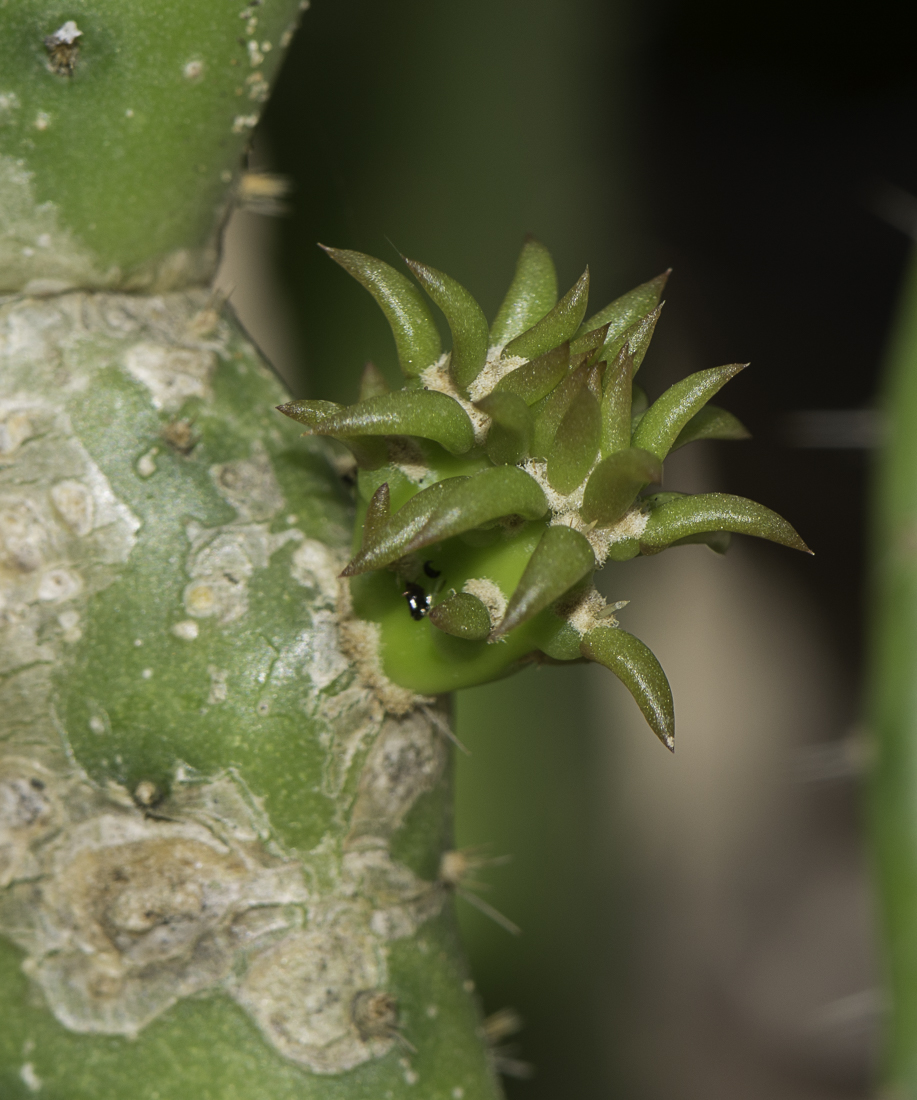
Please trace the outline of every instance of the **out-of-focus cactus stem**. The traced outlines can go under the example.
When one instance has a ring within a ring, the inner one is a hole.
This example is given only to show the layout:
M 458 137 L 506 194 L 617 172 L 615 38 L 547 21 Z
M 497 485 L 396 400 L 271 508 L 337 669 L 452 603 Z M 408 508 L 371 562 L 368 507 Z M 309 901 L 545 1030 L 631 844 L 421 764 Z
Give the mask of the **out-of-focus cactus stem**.
M 917 431 L 917 265 L 912 257 L 894 328 L 880 405 L 888 433 L 874 471 L 871 534 L 872 566 L 872 610 L 869 694 L 869 723 L 875 750 L 869 800 L 872 845 L 884 934 L 885 963 L 891 990 L 883 1071 L 890 1097 L 917 1098 L 917 827 L 917 692 Z

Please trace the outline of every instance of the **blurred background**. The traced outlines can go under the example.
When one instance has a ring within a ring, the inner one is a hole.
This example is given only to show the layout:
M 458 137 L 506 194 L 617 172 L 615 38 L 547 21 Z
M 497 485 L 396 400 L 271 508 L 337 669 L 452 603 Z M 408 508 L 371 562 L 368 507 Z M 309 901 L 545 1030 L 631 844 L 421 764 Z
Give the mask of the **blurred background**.
M 882 982 L 862 825 L 860 785 L 869 745 L 859 722 L 867 588 L 865 554 L 871 455 L 883 427 L 871 410 L 917 215 L 917 71 L 913 59 L 915 8 L 880 0 L 851 16 L 814 0 L 737 5 L 720 0 L 463 0 L 313 0 L 257 136 L 250 167 L 284 176 L 291 188 L 283 203 L 243 205 L 231 218 L 220 280 L 240 318 L 297 395 L 352 401 L 366 359 L 395 377 L 394 343 L 372 299 L 314 246 L 319 241 L 395 259 L 396 249 L 445 270 L 471 289 L 491 317 L 500 303 L 526 230 L 552 249 L 564 289 L 590 264 L 594 308 L 671 266 L 665 312 L 642 373 L 651 398 L 686 373 L 726 362 L 752 362 L 722 397 L 754 433 L 750 443 L 695 443 L 666 463 L 666 488 L 746 494 L 785 514 L 816 552 L 814 559 L 741 538 L 723 559 L 698 546 L 605 568 L 599 584 L 610 599 L 632 601 L 618 617 L 659 655 L 676 695 L 679 747 L 673 759 L 652 736 L 624 688 L 600 669 L 538 669 L 458 697 L 459 735 L 473 753 L 460 761 L 456 842 L 514 856 L 490 872 L 487 900 L 524 928 L 515 938 L 459 900 L 460 921 L 486 1013 L 512 1006 L 524 1022 L 507 1067 L 534 1075 L 505 1082 L 510 1099 L 822 1100 L 870 1096 L 880 1045 Z

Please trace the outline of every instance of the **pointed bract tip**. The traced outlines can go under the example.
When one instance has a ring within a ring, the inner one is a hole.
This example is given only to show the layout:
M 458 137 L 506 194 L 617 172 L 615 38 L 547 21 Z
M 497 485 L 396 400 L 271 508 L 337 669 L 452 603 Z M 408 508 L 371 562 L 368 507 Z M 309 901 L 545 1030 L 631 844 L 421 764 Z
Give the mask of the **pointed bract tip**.
M 805 542 L 794 528 L 791 527 L 792 537 L 784 544 L 789 548 L 795 549 L 799 551 L 814 557 L 815 553 Z
M 301 424 L 304 422 L 297 416 L 296 403 L 286 403 L 274 407 L 277 411 Z M 314 434 L 311 426 L 307 425 L 306 430 L 301 434 L 304 436 L 310 436 Z
M 322 250 L 326 255 L 341 266 L 347 269 L 347 266 L 343 259 L 343 255 L 346 250 L 340 249 L 332 246 L 328 246 L 316 241 L 318 248 Z
M 665 289 L 670 276 L 674 270 L 670 267 L 649 281 L 649 285 L 658 284 L 658 289 L 660 296 Z
M 750 366 L 751 364 L 747 362 L 743 363 L 725 364 L 721 367 L 719 369 L 727 374 L 728 380 L 731 380 Z M 662 304 L 661 302 L 660 309 Z

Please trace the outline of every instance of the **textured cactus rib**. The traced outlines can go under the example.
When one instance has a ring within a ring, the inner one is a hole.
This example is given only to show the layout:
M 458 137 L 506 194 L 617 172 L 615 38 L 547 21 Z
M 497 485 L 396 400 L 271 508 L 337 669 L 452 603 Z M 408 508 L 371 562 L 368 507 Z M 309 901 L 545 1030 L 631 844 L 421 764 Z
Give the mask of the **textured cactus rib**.
M 744 367 L 736 364 L 700 371 L 672 386 L 650 405 L 634 382 L 659 318 L 667 272 L 627 293 L 584 322 L 588 304 L 589 270 L 558 300 L 556 273 L 546 248 L 531 237 L 524 244 L 509 291 L 491 328 L 472 294 L 449 276 L 411 259 L 404 262 L 419 284 L 382 261 L 360 253 L 329 248 L 325 251 L 373 295 L 390 323 L 406 383 L 391 393 L 376 368 L 367 366 L 357 404 L 345 407 L 322 401 L 290 402 L 280 411 L 349 448 L 358 466 L 358 533 L 347 569 L 357 615 L 380 625 L 381 658 L 388 677 L 404 687 L 427 695 L 495 679 L 527 661 L 592 660 L 610 669 L 630 690 L 652 729 L 670 749 L 674 744 L 674 712 L 669 684 L 658 661 L 644 644 L 618 627 L 613 611 L 592 584 L 593 573 L 605 564 L 697 541 L 723 553 L 733 532 L 754 535 L 809 552 L 790 524 L 762 505 L 728 494 L 645 493 L 662 482 L 664 460 L 672 450 L 698 439 L 743 439 L 749 434 L 734 415 L 707 402 Z M 423 292 L 442 312 L 452 335 L 452 350 L 443 354 L 436 326 Z

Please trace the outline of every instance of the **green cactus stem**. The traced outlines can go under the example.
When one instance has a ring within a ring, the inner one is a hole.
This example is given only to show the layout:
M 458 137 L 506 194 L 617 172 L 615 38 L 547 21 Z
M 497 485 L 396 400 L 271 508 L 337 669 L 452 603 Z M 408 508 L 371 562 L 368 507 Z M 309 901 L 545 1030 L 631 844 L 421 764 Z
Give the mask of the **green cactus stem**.
M 20 0 L 2 7 L 0 43 L 0 293 L 26 287 L 39 294 L 76 286 L 158 291 L 209 281 L 215 267 L 218 231 L 247 145 L 302 7 L 297 0 L 78 0 L 64 4 L 43 0 Z
M 554 268 L 545 246 L 530 238 L 523 247 L 511 286 L 492 327 L 469 292 L 443 273 L 409 259 L 406 266 L 449 324 L 453 350 L 442 354 L 436 322 L 419 288 L 394 267 L 357 252 L 326 248 L 327 253 L 374 295 L 390 323 L 406 380 L 403 389 L 387 393 L 376 369 L 368 367 L 357 404 L 341 406 L 321 401 L 294 401 L 279 408 L 314 435 L 332 437 L 349 449 L 357 466 L 358 525 L 353 555 L 346 568 L 356 616 L 375 625 L 382 666 L 389 680 L 421 695 L 434 695 L 505 676 L 526 662 L 590 660 L 606 665 L 629 688 L 651 727 L 670 749 L 674 747 L 674 709 L 667 679 L 649 648 L 623 630 L 592 582 L 596 569 L 696 541 L 724 551 L 732 532 L 753 535 L 809 552 L 791 525 L 761 504 L 728 494 L 646 493 L 663 479 L 663 462 L 672 450 L 698 439 L 740 439 L 748 434 L 734 416 L 708 402 L 743 367 L 736 364 L 697 372 L 668 389 L 651 406 L 634 382 L 660 315 L 665 274 L 633 290 L 587 320 L 588 270 L 558 302 Z
M 24 0 L 3 8 L 0 47 L 0 410 L 0 1096 L 14 1100 L 39 1095 L 65 1100 L 406 1100 L 498 1100 L 496 1059 L 481 1035 L 482 1015 L 458 945 L 452 897 L 464 887 L 450 875 L 452 775 L 448 703 L 418 696 L 384 679 L 338 575 L 347 563 L 353 508 L 324 440 L 300 440 L 298 428 L 272 410 L 285 394 L 208 287 L 218 233 L 247 142 L 300 5 L 296 0 L 72 0 Z
M 0 307 L 0 579 L 5 617 L 0 643 L 3 732 L 0 762 L 0 1097 L 26 1097 L 32 1085 L 67 1100 L 183 1100 L 187 1097 L 289 1100 L 416 1095 L 415 1081 L 435 1095 L 492 1100 L 497 1094 L 488 1054 L 476 1033 L 481 1019 L 458 949 L 450 896 L 437 871 L 449 838 L 451 776 L 443 701 L 417 707 L 408 691 L 373 691 L 357 669 L 361 635 L 337 589 L 353 512 L 322 442 L 306 441 L 271 409 L 283 395 L 242 334 L 210 309 L 209 292 L 201 289 L 154 298 L 77 292 L 42 300 L 23 297 Z
M 883 1074 L 890 1098 L 917 1098 L 917 823 L 914 816 L 917 803 L 917 701 L 913 687 L 917 678 L 917 571 L 914 536 L 917 519 L 917 457 L 914 428 L 917 411 L 917 268 L 912 261 L 903 291 L 880 405 L 887 435 L 873 477 L 873 511 L 871 527 L 873 585 L 869 703 L 870 728 L 875 749 L 869 797 L 871 835 L 884 936 L 883 943 L 890 996 Z

